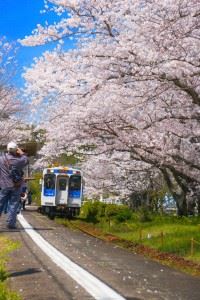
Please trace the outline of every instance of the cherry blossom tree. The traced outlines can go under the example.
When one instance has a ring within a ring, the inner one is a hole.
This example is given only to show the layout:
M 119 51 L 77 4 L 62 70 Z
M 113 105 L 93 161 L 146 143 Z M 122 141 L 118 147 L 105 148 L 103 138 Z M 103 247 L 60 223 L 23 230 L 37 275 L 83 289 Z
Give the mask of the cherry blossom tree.
M 27 95 L 32 96 L 33 104 L 42 110 L 45 121 L 43 125 L 47 131 L 47 143 L 43 150 L 46 155 L 58 155 L 65 151 L 85 154 L 91 161 L 91 156 L 96 155 L 101 164 L 101 154 L 109 156 L 116 152 L 129 154 L 131 165 L 143 164 L 143 171 L 151 167 L 157 170 L 157 174 L 163 177 L 177 203 L 179 216 L 187 214 L 192 198 L 199 197 L 200 173 L 200 160 L 199 151 L 200 135 L 199 118 L 200 110 L 199 79 L 200 67 L 199 63 L 200 59 L 199 49 L 200 45 L 200 2 L 195 0 L 179 1 L 170 0 L 160 1 L 134 0 L 100 1 L 52 0 L 46 2 L 46 9 L 54 10 L 61 17 L 61 21 L 53 25 L 38 26 L 30 36 L 20 42 L 24 45 L 35 45 L 72 38 L 77 41 L 78 45 L 77 49 L 66 52 L 59 47 L 51 53 L 47 52 L 40 58 L 36 60 L 34 66 L 26 71 L 24 76 L 27 82 L 26 91 Z M 45 108 L 47 102 L 50 108 Z M 137 180 L 142 182 L 139 175 Z
M 22 130 L 25 126 L 21 119 L 21 114 L 23 110 L 22 101 L 19 100 L 19 94 L 16 88 L 11 84 L 14 73 L 16 71 L 15 50 L 14 46 L 6 41 L 6 40 L 3 36 L 0 40 L 0 139 L 1 145 L 6 145 L 7 141 L 14 140 L 19 141 L 22 139 L 27 138 L 27 131 Z

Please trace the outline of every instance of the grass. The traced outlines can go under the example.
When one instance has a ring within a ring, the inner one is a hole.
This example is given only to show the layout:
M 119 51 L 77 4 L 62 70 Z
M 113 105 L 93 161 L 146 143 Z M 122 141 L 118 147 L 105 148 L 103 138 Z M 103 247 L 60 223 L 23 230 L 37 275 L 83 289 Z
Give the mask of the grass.
M 134 221 L 130 221 L 125 224 L 120 224 L 118 227 L 116 223 L 110 228 L 110 232 L 124 239 L 151 247 L 163 252 L 168 252 L 179 255 L 188 259 L 200 262 L 200 218 L 195 217 L 193 218 L 180 218 L 172 216 L 165 216 L 161 217 L 154 216 L 151 221 L 145 222 Z M 191 239 L 194 239 L 193 249 L 191 248 L 192 244 Z M 191 256 L 191 250 L 193 250 L 193 254 Z
M 8 254 L 13 251 L 19 247 L 19 243 L 11 241 L 7 237 L 2 235 L 1 237 L 0 235 L 0 300 L 21 300 L 21 298 L 18 294 L 14 292 L 9 290 L 7 282 L 7 279 L 9 275 L 7 271 L 6 270 L 6 264 L 8 260 Z

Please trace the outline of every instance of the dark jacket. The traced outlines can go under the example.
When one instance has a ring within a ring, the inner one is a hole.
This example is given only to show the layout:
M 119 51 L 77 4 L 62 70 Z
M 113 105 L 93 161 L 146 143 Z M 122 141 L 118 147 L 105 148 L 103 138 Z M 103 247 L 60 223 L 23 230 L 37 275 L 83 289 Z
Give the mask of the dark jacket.
M 26 155 L 19 156 L 8 153 L 4 154 L 3 153 L 0 157 L 0 185 L 1 189 L 12 187 L 14 186 L 12 179 L 11 179 L 9 174 L 8 163 L 6 162 L 6 158 L 9 162 L 9 164 L 20 170 L 22 170 L 28 163 L 28 159 Z

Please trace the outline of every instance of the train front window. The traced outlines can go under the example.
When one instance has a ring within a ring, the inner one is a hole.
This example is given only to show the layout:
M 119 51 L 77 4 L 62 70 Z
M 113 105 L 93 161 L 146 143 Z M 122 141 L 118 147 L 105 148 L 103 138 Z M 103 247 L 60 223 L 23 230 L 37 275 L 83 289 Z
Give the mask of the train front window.
M 72 190 L 80 190 L 81 188 L 81 176 L 74 175 L 70 177 L 69 182 L 69 189 Z
M 55 189 L 55 174 L 45 174 L 44 177 L 44 188 L 47 189 Z
M 59 190 L 61 191 L 65 191 L 66 190 L 67 182 L 67 178 L 59 178 Z

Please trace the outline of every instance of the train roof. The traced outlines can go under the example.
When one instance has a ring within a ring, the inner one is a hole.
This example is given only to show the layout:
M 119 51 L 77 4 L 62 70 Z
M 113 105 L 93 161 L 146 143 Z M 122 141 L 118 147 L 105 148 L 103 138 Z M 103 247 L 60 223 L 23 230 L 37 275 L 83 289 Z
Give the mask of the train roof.
M 54 167 L 44 168 L 43 173 L 47 173 L 62 174 L 81 174 L 81 170 L 79 168 L 75 168 L 68 166 L 57 166 L 59 167 Z

